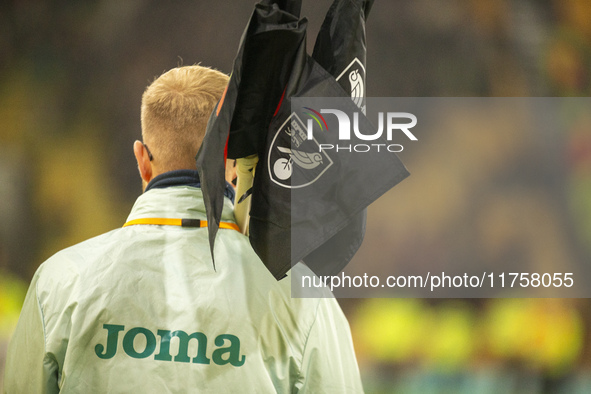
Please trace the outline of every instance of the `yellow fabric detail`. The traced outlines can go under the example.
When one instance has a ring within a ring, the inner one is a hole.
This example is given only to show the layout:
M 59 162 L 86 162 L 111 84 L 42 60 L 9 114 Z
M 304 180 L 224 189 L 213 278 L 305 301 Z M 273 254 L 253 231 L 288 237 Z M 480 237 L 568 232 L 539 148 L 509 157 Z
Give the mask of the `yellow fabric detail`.
M 162 225 L 183 226 L 182 219 L 160 218 L 141 218 L 126 222 L 123 226 L 124 227 L 135 225 Z M 237 231 L 241 231 L 237 224 L 228 222 L 221 222 L 218 228 L 227 229 L 232 229 Z M 202 228 L 207 227 L 207 220 L 200 220 L 199 228 L 200 227 Z M 195 227 L 193 226 L 186 226 L 189 227 Z

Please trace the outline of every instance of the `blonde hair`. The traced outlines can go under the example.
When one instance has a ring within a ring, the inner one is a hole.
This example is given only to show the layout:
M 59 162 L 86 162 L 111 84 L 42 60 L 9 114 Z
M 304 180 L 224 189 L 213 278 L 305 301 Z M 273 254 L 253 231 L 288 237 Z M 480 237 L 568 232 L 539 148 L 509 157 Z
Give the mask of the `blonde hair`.
M 154 161 L 162 171 L 167 171 L 179 169 L 195 169 L 195 156 L 202 142 L 205 132 L 208 119 L 216 104 L 220 99 L 229 80 L 228 76 L 216 70 L 198 65 L 174 68 L 163 74 L 147 87 L 142 97 L 141 114 L 142 135 L 154 157 Z

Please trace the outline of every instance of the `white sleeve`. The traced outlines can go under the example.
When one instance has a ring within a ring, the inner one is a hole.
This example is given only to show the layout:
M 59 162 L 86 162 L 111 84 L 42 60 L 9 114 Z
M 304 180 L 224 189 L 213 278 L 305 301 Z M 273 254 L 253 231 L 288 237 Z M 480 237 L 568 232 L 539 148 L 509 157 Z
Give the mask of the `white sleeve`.
M 302 360 L 301 372 L 296 383 L 297 393 L 364 393 L 352 341 L 349 325 L 340 307 L 334 298 L 320 299 L 315 321 L 311 328 L 304 350 Z
M 15 393 L 58 393 L 58 364 L 51 354 L 46 353 L 45 346 L 45 333 L 43 319 L 43 313 L 37 297 L 37 274 L 33 279 L 26 296 L 17 326 L 9 344 L 6 361 L 4 385 L 4 393 L 10 394 Z

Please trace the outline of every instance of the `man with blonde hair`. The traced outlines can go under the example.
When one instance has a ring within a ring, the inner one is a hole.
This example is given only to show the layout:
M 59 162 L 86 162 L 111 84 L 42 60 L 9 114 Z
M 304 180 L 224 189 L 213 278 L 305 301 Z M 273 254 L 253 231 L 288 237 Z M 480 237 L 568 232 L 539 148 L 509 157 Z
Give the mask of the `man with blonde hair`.
M 334 298 L 291 299 L 289 279 L 276 281 L 252 249 L 247 238 L 239 232 L 233 216 L 234 188 L 227 183 L 222 220 L 217 237 L 214 266 L 209 249 L 205 210 L 194 158 L 203 138 L 209 115 L 222 94 L 228 79 L 223 73 L 200 66 L 174 68 L 157 79 L 146 89 L 142 99 L 141 116 L 143 142 L 136 141 L 133 146 L 144 191 L 137 200 L 123 228 L 117 229 L 58 252 L 39 267 L 28 291 L 15 334 L 10 343 L 6 366 L 5 393 L 163 393 L 268 393 L 273 392 L 356 393 L 362 390 L 348 324 Z M 303 266 L 296 266 L 289 275 L 311 275 Z
M 151 167 L 161 170 L 195 169 L 195 155 L 203 139 L 210 113 L 221 96 L 228 82 L 228 76 L 215 70 L 199 66 L 187 66 L 170 70 L 154 81 L 143 93 L 141 111 L 142 134 L 146 145 L 153 147 L 154 160 Z M 141 143 L 135 142 L 134 151 L 137 157 Z

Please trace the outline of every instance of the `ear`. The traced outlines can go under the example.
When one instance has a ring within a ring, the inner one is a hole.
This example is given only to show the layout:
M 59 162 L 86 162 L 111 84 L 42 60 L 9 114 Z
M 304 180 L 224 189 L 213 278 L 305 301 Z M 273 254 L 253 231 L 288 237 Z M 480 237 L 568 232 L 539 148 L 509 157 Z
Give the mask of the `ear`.
M 140 175 L 143 181 L 147 184 L 152 178 L 153 173 L 152 170 L 152 165 L 147 151 L 144 145 L 141 141 L 136 140 L 133 146 L 134 154 L 137 162 Z

